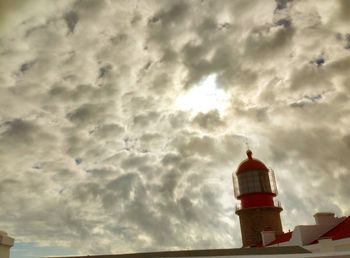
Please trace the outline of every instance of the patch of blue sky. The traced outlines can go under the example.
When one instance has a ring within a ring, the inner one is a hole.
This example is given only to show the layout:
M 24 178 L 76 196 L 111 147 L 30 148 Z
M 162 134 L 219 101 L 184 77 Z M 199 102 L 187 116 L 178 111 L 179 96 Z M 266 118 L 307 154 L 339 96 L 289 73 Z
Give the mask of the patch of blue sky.
M 73 249 L 65 247 L 53 246 L 40 246 L 37 244 L 29 242 L 15 242 L 15 244 L 11 249 L 11 251 L 10 258 L 36 258 L 54 256 L 64 256 L 73 255 L 71 256 L 77 255 L 77 252 Z

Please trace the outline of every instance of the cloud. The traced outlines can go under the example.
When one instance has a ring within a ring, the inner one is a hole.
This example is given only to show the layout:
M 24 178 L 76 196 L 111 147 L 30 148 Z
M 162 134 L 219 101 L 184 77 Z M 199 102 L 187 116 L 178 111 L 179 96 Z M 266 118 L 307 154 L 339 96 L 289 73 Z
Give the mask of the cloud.
M 199 126 L 201 129 L 211 131 L 211 130 L 215 130 L 218 127 L 222 127 L 225 125 L 225 121 L 222 121 L 219 112 L 216 110 L 212 111 L 207 112 L 209 113 L 200 113 L 195 116 L 193 120 L 193 124 Z
M 112 1 L 78 1 L 61 2 L 29 2 L 21 8 L 14 3 L 6 3 L 11 10 L 1 25 L 0 62 L 3 71 L 0 76 L 0 199 L 2 206 L 0 228 L 7 231 L 19 241 L 38 242 L 43 245 L 70 246 L 82 254 L 112 253 L 182 249 L 240 247 L 239 221 L 235 215 L 231 174 L 244 158 L 246 140 L 256 156 L 275 170 L 283 208 L 283 223 L 287 229 L 297 224 L 310 223 L 315 211 L 334 211 L 339 215 L 350 214 L 345 204 L 348 197 L 349 151 L 349 78 L 348 74 L 349 60 L 346 0 L 333 3 L 306 1 L 126 1 L 116 4 Z M 175 100 L 210 75 L 217 75 L 217 87 L 228 96 L 229 104 L 225 112 L 213 109 L 201 114 L 178 110 Z
M 73 33 L 76 26 L 79 20 L 78 14 L 75 12 L 71 11 L 71 12 L 66 13 L 64 16 L 65 21 L 67 25 L 68 29 L 70 33 Z

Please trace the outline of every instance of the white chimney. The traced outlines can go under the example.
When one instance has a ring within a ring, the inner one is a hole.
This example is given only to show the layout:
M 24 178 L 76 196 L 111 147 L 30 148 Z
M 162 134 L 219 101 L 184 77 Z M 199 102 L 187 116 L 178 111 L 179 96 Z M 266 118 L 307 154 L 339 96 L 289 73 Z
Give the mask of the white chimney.
M 0 231 L 0 257 L 3 258 L 9 258 L 10 256 L 10 249 L 14 244 L 14 239 L 10 237 L 9 237 L 7 233 L 3 231 Z
M 347 217 L 339 217 L 341 218 L 335 217 L 335 214 L 330 212 L 319 212 L 314 215 L 316 225 L 336 225 L 343 221 Z

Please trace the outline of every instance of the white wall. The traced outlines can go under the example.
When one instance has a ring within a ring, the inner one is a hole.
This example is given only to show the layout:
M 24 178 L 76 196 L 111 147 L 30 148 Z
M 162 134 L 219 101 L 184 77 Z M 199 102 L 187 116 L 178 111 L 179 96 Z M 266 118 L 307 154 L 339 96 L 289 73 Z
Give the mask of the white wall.
M 328 239 L 323 239 L 319 240 L 319 243 L 311 245 L 304 246 L 302 247 L 312 252 L 317 252 L 315 253 L 322 252 L 340 252 L 345 251 L 350 252 L 350 238 L 347 238 L 343 239 L 336 240 Z

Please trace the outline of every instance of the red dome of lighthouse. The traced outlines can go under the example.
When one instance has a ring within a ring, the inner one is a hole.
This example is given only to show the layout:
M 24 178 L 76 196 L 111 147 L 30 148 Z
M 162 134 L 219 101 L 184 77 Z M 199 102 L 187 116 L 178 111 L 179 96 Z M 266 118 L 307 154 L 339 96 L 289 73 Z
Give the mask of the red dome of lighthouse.
M 251 150 L 247 150 L 246 154 L 247 152 L 248 159 L 245 160 L 241 162 L 236 172 L 238 174 L 243 172 L 255 170 L 259 170 L 268 171 L 268 169 L 265 165 L 264 163 L 259 160 L 255 159 L 252 158 L 252 152 Z

